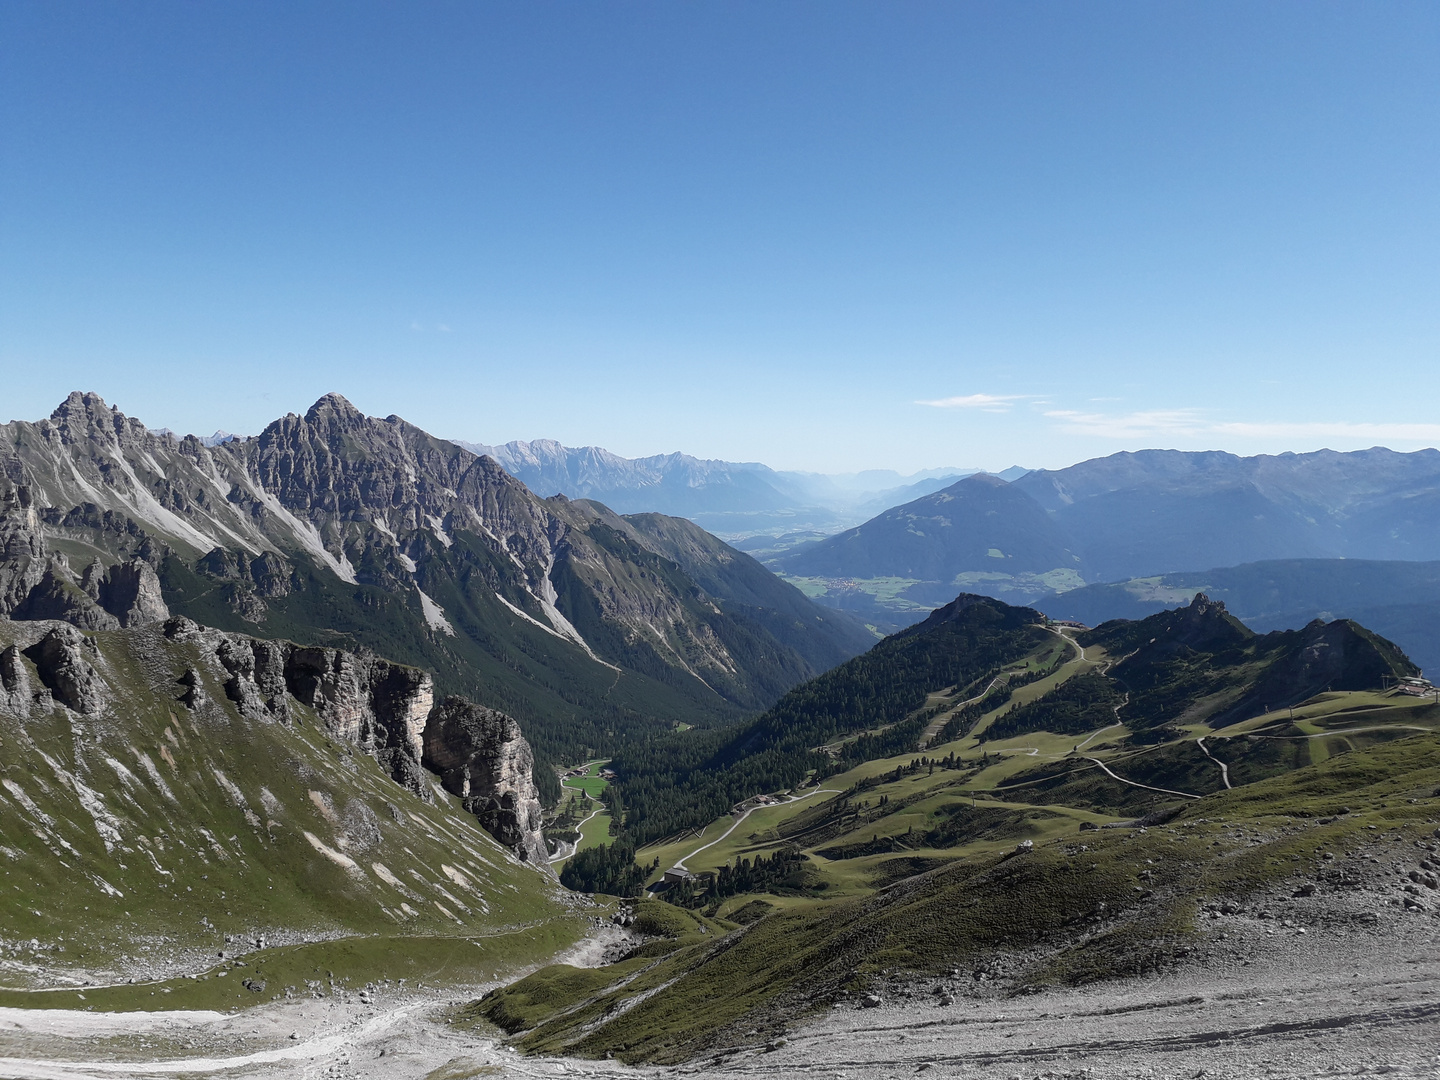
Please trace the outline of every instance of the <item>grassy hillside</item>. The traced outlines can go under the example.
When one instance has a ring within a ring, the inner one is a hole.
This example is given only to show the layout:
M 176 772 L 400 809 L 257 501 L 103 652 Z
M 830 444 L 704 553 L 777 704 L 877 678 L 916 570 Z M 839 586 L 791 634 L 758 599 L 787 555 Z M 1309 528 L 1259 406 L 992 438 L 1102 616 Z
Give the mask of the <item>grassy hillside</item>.
M 1285 904 L 1290 896 L 1365 890 L 1387 918 L 1405 918 L 1408 880 L 1366 871 L 1374 844 L 1413 863 L 1440 821 L 1440 737 L 1432 732 L 1342 753 L 1236 790 L 1221 790 L 1200 800 L 1161 800 L 1169 809 L 1147 828 L 1091 829 L 1116 817 L 1092 809 L 987 801 L 941 812 L 950 821 L 974 817 L 974 828 L 953 830 L 954 847 L 933 849 L 890 827 L 897 846 L 846 860 L 844 850 L 809 854 L 821 877 L 838 882 L 837 901 L 778 895 L 730 899 L 709 921 L 677 922 L 673 936 L 646 946 L 623 963 L 595 972 L 549 967 L 470 1006 L 465 1015 L 501 1024 L 529 1051 L 668 1062 L 765 1044 L 802 1016 L 909 974 L 944 980 L 958 994 L 982 974 L 1014 992 L 1140 973 L 1192 962 L 1206 947 L 1197 925 L 1207 904 Z M 870 807 L 885 793 L 911 818 L 935 815 L 921 795 L 921 774 L 868 788 Z M 811 807 L 808 828 L 824 816 Z M 980 794 L 972 775 L 963 787 Z
M 1203 597 L 1183 611 L 1067 637 L 1035 624 L 1029 650 L 966 688 L 924 681 L 922 664 L 900 678 L 930 689 L 906 701 L 904 750 L 851 761 L 778 802 L 746 809 L 639 849 L 640 866 L 684 864 L 699 881 L 661 893 L 702 918 L 607 970 L 574 978 L 563 968 L 546 969 L 471 1006 L 466 1015 L 502 1025 L 525 1049 L 670 1062 L 762 1044 L 806 1013 L 909 978 L 941 979 L 958 995 L 978 972 L 1010 993 L 1145 972 L 1190 962 L 1205 946 L 1197 924 L 1207 904 L 1287 904 L 1292 894 L 1323 906 L 1328 895 L 1362 892 L 1394 919 L 1430 906 L 1425 880 L 1440 810 L 1440 704 L 1379 687 L 1380 675 L 1410 670 L 1403 654 L 1362 628 L 1339 622 L 1291 634 L 1258 636 Z M 888 666 L 854 662 L 811 685 L 811 697 L 844 716 L 862 685 L 874 701 Z M 1269 711 L 1235 709 L 1258 690 L 1273 695 Z M 1393 874 L 1393 854 L 1408 851 L 1412 874 Z M 922 627 L 890 648 L 934 634 Z M 1383 843 L 1384 867 L 1368 857 Z
M 705 824 L 745 797 L 797 785 L 811 773 L 835 771 L 848 763 L 881 757 L 915 745 L 932 717 L 923 711 L 931 691 L 968 688 L 1054 638 L 1039 626 L 1039 613 L 980 597 L 962 596 L 913 629 L 887 638 L 867 653 L 792 691 L 760 718 L 725 733 L 682 732 L 616 754 L 611 763 L 619 778 L 607 793 L 613 807 L 618 796 L 629 836 L 641 842 Z
M 29 659 L 21 659 L 33 696 L 27 715 L 0 706 L 0 1000 L 7 1004 L 153 1008 L 253 1004 L 324 978 L 327 969 L 362 982 L 381 975 L 468 981 L 531 961 L 578 937 L 584 928 L 550 877 L 517 861 L 435 784 L 425 801 L 395 784 L 370 757 L 330 735 L 306 707 L 292 700 L 293 724 L 247 720 L 226 697 L 222 672 L 193 645 L 169 640 L 154 628 L 95 634 L 90 661 L 102 678 L 109 704 L 95 717 L 70 712 L 51 701 Z M 183 706 L 180 675 L 188 669 L 198 674 L 196 708 Z M 0 648 L 38 628 L 0 620 Z M 238 954 L 248 965 L 229 975 Z

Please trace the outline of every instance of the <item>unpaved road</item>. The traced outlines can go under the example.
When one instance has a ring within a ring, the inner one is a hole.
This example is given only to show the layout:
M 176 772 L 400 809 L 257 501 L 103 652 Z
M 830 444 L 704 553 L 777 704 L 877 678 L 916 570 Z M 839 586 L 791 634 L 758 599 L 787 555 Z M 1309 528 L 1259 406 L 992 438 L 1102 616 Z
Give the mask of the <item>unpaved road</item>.
M 794 796 L 776 803 L 761 804 L 746 810 L 737 818 L 727 830 L 714 840 L 703 845 L 690 852 L 674 864 L 675 869 L 686 870 L 685 863 L 702 852 L 722 842 L 742 824 L 750 814 L 758 810 L 791 804 L 824 793 L 841 794 L 840 789 L 817 789 L 801 795 Z
M 578 841 L 572 842 L 563 842 L 559 852 L 548 860 L 551 865 L 555 866 L 573 856 L 578 847 Z M 595 803 L 595 809 L 576 825 L 577 832 L 582 831 L 585 825 L 596 816 L 605 810 L 605 804 L 586 793 L 586 797 Z
M 1129 780 L 1116 774 L 1100 759 L 1092 757 L 1085 758 L 1095 764 L 1113 779 L 1133 787 L 1179 796 L 1190 799 L 1201 799 L 1200 795 L 1152 786 Z

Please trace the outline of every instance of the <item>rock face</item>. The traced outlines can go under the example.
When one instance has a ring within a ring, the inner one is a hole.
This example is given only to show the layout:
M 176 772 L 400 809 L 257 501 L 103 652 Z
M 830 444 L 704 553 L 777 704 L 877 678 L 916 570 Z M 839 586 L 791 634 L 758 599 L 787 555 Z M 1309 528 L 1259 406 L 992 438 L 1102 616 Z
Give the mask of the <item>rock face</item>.
M 549 865 L 541 825 L 542 815 L 538 792 L 533 779 L 533 755 L 515 720 L 502 712 L 477 706 L 461 698 L 447 697 L 432 710 L 424 732 L 424 765 L 440 775 L 444 788 L 463 799 L 465 806 L 489 832 L 525 860 L 542 867 Z
M 14 618 L 26 620 L 60 620 L 85 630 L 96 631 L 146 625 L 164 620 L 170 614 L 162 596 L 159 578 L 148 562 L 137 558 L 106 567 L 97 560 L 86 568 L 78 582 L 62 553 L 50 558 L 41 578 L 11 613 Z
M 432 676 L 422 670 L 397 664 L 366 652 L 302 646 L 203 628 L 189 619 L 175 616 L 164 624 L 166 638 L 201 644 L 224 674 L 224 694 L 251 720 L 286 723 L 293 719 L 292 700 L 313 709 L 330 736 L 374 756 L 393 780 L 427 802 L 433 799 L 427 769 L 439 774 L 445 789 L 456 795 L 490 834 L 528 863 L 549 871 L 539 795 L 533 776 L 534 756 L 515 719 L 454 696 L 435 704 Z M 205 704 L 201 675 L 187 668 L 176 682 L 179 699 L 196 709 Z
M 119 620 L 101 607 L 84 585 L 77 584 L 70 573 L 68 564 L 62 556 L 51 560 L 40 580 L 13 613 L 14 618 L 26 620 L 54 620 L 63 621 L 84 630 L 92 631 L 118 629 L 120 625 Z M 93 585 L 96 575 L 87 570 L 85 583 Z
M 60 703 L 81 714 L 96 715 L 102 711 L 109 698 L 103 681 L 90 662 L 90 656 L 94 655 L 93 646 L 85 636 L 72 626 L 60 624 L 24 653 L 35 663 L 40 679 Z
M 380 659 L 368 653 L 354 653 L 318 648 L 296 648 L 284 659 L 284 681 L 296 699 L 314 708 L 332 732 L 373 754 L 396 781 L 425 799 L 431 796 L 422 771 L 423 735 L 433 705 L 433 682 L 429 673 Z
M 102 608 L 118 619 L 121 627 L 138 626 L 164 621 L 170 614 L 162 596 L 160 581 L 153 567 L 142 559 L 137 558 L 108 568 L 98 583 L 98 599 Z
M 15 459 L 0 459 L 0 617 L 34 620 L 61 620 L 85 630 L 104 630 L 163 621 L 169 614 L 154 567 L 145 558 L 127 558 L 107 567 L 96 559 L 77 578 L 63 553 L 47 554 L 42 518 L 35 507 L 31 486 L 14 478 L 24 476 L 24 466 Z M 56 520 L 61 527 L 78 522 L 97 529 L 124 532 L 111 513 L 108 520 L 92 503 Z M 143 541 L 143 534 L 129 521 L 132 539 Z M 151 548 L 150 555 L 158 557 L 158 550 Z
M 271 641 L 202 628 L 190 620 L 178 617 L 165 623 L 165 635 L 173 640 L 203 642 L 225 673 L 224 693 L 249 719 L 285 723 L 292 719 L 291 699 L 312 708 L 331 736 L 373 755 L 396 782 L 425 800 L 431 798 L 422 767 L 423 733 L 433 702 L 433 680 L 427 672 L 390 662 L 367 652 L 301 646 L 285 641 Z M 180 676 L 181 700 L 192 709 L 203 703 L 204 694 L 198 674 L 189 668 Z
M 0 652 L 0 703 L 6 710 L 23 719 L 28 717 L 30 701 L 30 685 L 29 678 L 18 648 L 12 644 Z
M 44 573 L 44 544 L 39 522 L 29 487 L 0 474 L 0 615 L 7 615 L 22 603 L 39 582 Z M 8 467 L 21 472 L 17 462 Z

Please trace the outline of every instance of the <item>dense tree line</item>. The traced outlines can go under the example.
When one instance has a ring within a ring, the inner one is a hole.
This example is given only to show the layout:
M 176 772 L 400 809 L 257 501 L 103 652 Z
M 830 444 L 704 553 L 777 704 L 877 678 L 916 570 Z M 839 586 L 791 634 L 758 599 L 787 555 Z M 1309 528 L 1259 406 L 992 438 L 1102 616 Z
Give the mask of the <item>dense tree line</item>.
M 750 795 L 795 787 L 812 771 L 895 754 L 915 745 L 929 717 L 906 718 L 921 710 L 930 691 L 972 684 L 982 675 L 1019 659 L 1043 641 L 1042 616 L 1030 609 L 1012 607 L 994 599 L 966 595 L 932 614 L 927 620 L 879 643 L 870 651 L 790 691 L 767 713 L 737 729 L 658 737 L 620 749 L 610 764 L 620 777 L 610 788 L 627 806 L 626 833 L 640 844 L 707 823 Z M 818 748 L 842 740 L 833 757 Z
M 613 844 L 581 850 L 565 862 L 559 876 L 562 885 L 571 890 L 625 897 L 639 897 L 648 873 L 634 861 L 635 848 L 633 843 L 621 838 Z
M 998 717 L 979 735 L 980 741 L 991 741 L 1037 731 L 1044 731 L 1065 735 L 1080 734 L 1116 723 L 1115 709 L 1124 699 L 1123 692 L 1113 680 L 1101 674 L 1090 672 L 1069 679 L 1036 701 L 1014 708 Z
M 738 857 L 733 865 L 723 865 L 717 873 L 706 873 L 693 882 L 679 882 L 665 893 L 665 900 L 683 906 L 702 907 L 735 895 L 753 892 L 798 892 L 804 889 L 805 858 L 796 846 L 786 845 L 768 857 L 761 855 L 752 860 Z

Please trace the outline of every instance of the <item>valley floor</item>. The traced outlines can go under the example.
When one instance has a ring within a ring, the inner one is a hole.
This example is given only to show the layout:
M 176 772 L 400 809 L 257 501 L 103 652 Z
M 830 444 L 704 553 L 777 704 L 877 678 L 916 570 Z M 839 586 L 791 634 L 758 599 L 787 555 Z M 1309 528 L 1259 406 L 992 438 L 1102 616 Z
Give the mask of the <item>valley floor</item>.
M 965 972 L 942 980 L 898 981 L 884 987 L 880 1006 L 843 1005 L 793 1029 L 785 1041 L 671 1068 L 630 1068 L 615 1062 L 520 1057 L 497 1039 L 449 1026 L 446 1017 L 461 996 L 379 995 L 369 1004 L 329 1001 L 282 1002 L 232 1015 L 210 1012 L 100 1014 L 63 1010 L 0 1010 L 0 1075 L 21 1080 L 180 1076 L 381 1080 L 460 1080 L 480 1076 L 644 1078 L 684 1075 L 723 1078 L 811 1077 L 862 1080 L 916 1076 L 1009 1080 L 1013 1078 L 1287 1078 L 1372 1075 L 1430 1078 L 1440 1073 L 1440 916 L 1386 910 L 1378 925 L 1352 930 L 1298 916 L 1290 926 L 1241 914 L 1208 922 L 1195 964 L 1162 975 L 1014 998 Z M 941 1005 L 937 986 L 953 996 L 953 1004 Z

